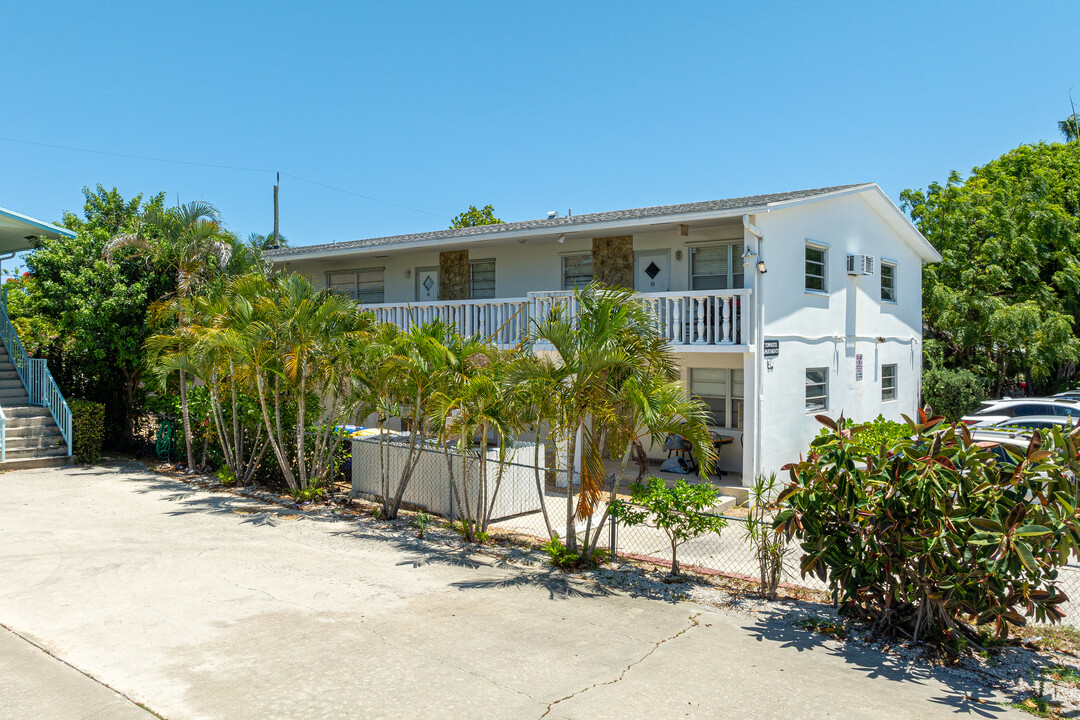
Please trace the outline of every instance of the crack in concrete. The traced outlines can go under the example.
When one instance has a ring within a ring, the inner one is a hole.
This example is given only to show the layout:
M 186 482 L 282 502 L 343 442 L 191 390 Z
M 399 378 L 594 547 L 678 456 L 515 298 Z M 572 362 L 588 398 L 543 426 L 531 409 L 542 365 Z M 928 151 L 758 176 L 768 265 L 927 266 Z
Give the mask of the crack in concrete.
M 615 684 L 622 680 L 631 668 L 642 663 L 648 658 L 662 645 L 678 638 L 700 624 L 698 618 L 702 613 L 697 613 L 689 618 L 690 624 L 672 636 L 656 641 L 653 646 L 642 657 L 626 666 L 615 679 L 595 683 L 550 703 L 539 719 L 545 718 L 556 705 L 581 695 L 597 687 Z

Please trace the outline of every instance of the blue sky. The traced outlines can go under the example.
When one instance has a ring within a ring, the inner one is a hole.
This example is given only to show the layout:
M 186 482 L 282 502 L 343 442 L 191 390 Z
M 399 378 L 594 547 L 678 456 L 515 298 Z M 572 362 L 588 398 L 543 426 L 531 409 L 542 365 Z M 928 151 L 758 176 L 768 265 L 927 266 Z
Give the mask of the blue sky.
M 277 3 L 11 2 L 1 5 L 0 205 L 49 220 L 81 207 L 83 185 L 117 186 L 124 196 L 165 190 L 171 202 L 203 199 L 217 204 L 230 228 L 241 234 L 272 229 L 272 170 L 281 170 L 281 232 L 297 244 L 438 229 L 470 204 L 492 204 L 505 221 L 543 217 L 548 210 L 580 213 L 875 180 L 890 196 L 987 162 L 1020 143 L 1059 139 L 1055 122 L 1069 114 L 1069 89 L 1080 103 L 1080 62 L 1075 54 L 1080 2 L 927 2 L 777 3 L 513 2 Z M 30 145 L 25 142 L 261 170 L 257 172 L 148 161 Z M 348 190 L 349 195 L 298 178 Z

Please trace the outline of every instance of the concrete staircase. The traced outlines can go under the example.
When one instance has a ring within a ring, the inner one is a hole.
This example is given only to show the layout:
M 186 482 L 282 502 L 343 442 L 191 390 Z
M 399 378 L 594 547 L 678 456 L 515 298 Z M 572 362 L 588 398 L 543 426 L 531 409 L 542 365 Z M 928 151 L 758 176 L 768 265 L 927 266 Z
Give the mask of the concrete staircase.
M 0 462 L 0 470 L 19 469 L 65 465 L 71 462 L 65 441 L 48 408 L 30 405 L 28 394 L 4 345 L 0 342 L 0 405 L 6 417 L 6 462 Z

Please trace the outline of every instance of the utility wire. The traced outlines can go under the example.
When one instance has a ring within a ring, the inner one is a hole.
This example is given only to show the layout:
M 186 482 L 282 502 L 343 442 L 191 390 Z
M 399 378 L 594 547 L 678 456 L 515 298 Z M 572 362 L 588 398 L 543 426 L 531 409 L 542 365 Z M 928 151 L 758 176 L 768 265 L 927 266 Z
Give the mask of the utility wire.
M 247 172 L 264 173 L 274 174 L 276 171 L 260 168 L 256 168 L 153 157 L 45 143 L 5 137 L 0 137 L 0 141 L 62 150 L 146 161 Z M 408 210 L 445 219 L 451 219 L 447 216 L 373 197 L 285 172 L 279 174 L 299 181 L 386 205 Z

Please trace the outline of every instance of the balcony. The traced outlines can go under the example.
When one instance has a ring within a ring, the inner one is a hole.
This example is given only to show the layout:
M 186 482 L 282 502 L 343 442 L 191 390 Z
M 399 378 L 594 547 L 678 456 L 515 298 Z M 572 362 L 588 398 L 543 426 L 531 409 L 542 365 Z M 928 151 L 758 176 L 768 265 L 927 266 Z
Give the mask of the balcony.
M 474 300 L 454 300 L 414 303 L 386 303 L 365 306 L 382 322 L 388 322 L 404 328 L 438 318 L 452 324 L 464 335 L 488 337 L 501 349 L 508 349 L 520 344 L 534 318 L 544 318 L 555 306 L 562 306 L 570 318 L 577 316 L 578 306 L 572 291 L 530 292 L 527 297 Z M 633 300 L 646 304 L 651 310 L 660 333 L 669 340 L 676 351 L 745 352 L 750 349 L 750 289 L 716 291 L 684 291 L 636 294 Z

